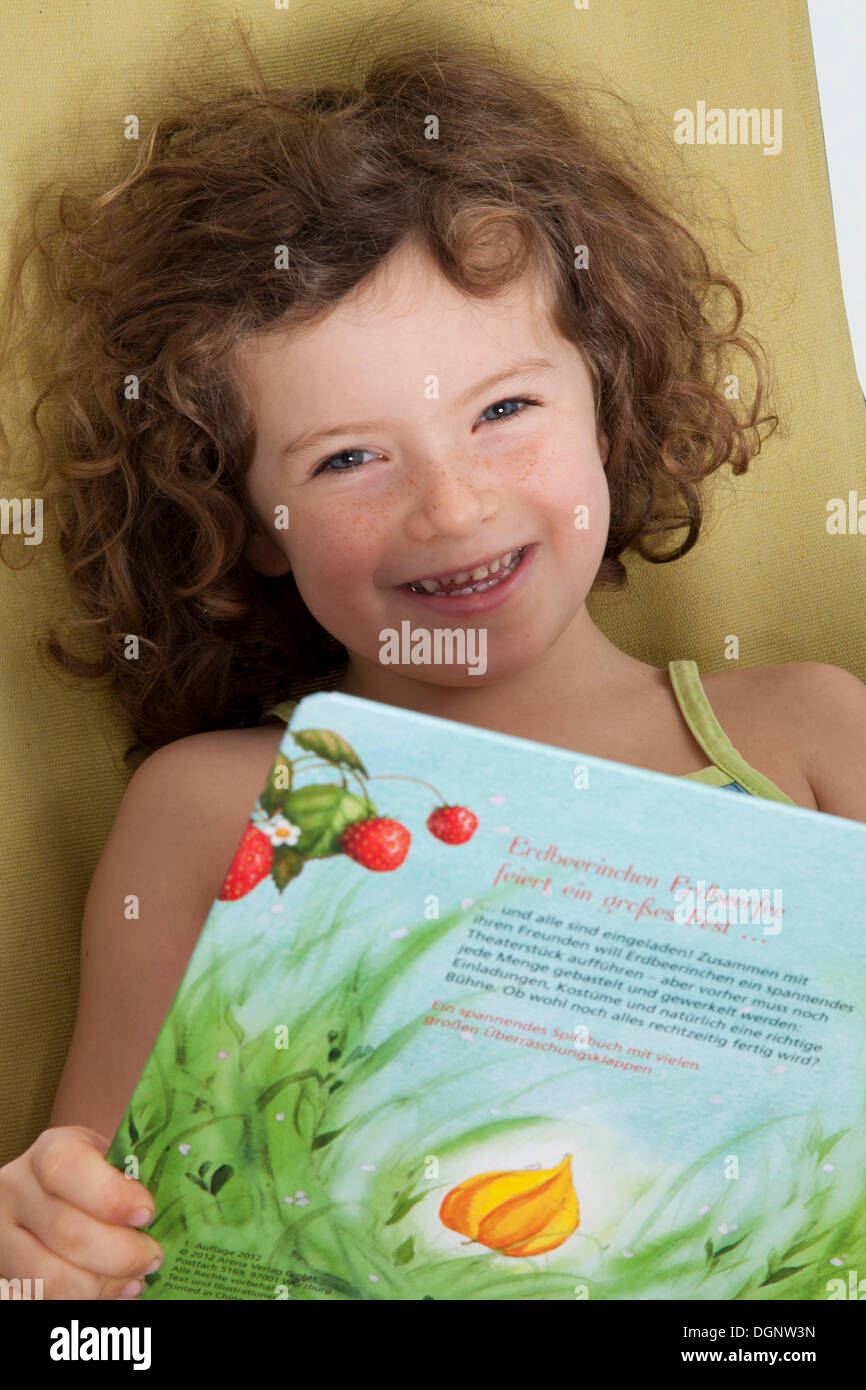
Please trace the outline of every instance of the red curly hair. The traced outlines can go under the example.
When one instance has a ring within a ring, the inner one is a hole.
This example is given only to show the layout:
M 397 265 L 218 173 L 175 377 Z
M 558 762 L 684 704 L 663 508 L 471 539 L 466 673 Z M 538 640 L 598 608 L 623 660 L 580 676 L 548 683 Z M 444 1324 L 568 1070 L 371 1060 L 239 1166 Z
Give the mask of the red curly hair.
M 84 617 L 71 619 L 99 640 L 98 660 L 84 660 L 51 631 L 46 649 L 59 665 L 78 676 L 109 677 L 135 732 L 127 763 L 192 731 L 255 724 L 266 703 L 338 676 L 347 655 L 305 609 L 290 573 L 276 578 L 256 574 L 242 553 L 254 517 L 243 488 L 254 447 L 254 425 L 232 357 L 244 337 L 315 322 L 409 237 L 418 240 L 453 287 L 480 299 L 499 293 L 528 272 L 543 278 L 557 329 L 581 350 L 594 384 L 597 420 L 611 443 L 606 473 L 612 506 L 609 536 L 594 588 L 619 588 L 627 578 L 621 554 L 629 548 L 656 564 L 674 560 L 695 545 L 703 519 L 699 483 L 726 462 L 742 474 L 778 417 L 765 412 L 770 367 L 761 345 L 742 329 L 744 297 L 664 202 L 623 141 L 617 141 L 577 83 L 526 73 L 511 60 L 463 43 L 379 53 L 356 83 L 282 88 L 257 75 L 251 90 L 212 99 L 189 97 L 156 124 L 130 172 L 106 192 L 65 187 L 48 230 L 20 243 L 11 273 L 5 361 L 25 263 L 34 251 L 41 253 L 46 309 L 34 359 L 39 395 L 28 414 L 45 458 L 63 557 Z M 749 406 L 723 392 L 732 353 L 738 353 L 753 383 Z M 686 533 L 666 554 L 649 549 L 648 538 L 675 529 Z M 275 269 L 274 247 L 289 246 L 289 269 Z M 138 660 L 124 656 L 128 635 L 138 636 Z M 438 139 L 424 138 L 431 112 L 439 121 Z M 576 247 L 587 247 L 588 266 L 575 268 Z M 46 434 L 38 417 L 45 407 L 55 422 Z

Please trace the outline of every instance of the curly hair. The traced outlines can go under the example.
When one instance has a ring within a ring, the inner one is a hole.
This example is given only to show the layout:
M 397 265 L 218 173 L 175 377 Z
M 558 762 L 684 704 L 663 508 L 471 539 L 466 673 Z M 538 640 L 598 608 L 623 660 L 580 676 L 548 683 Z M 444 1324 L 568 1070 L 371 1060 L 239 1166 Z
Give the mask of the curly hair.
M 742 329 L 744 297 L 666 204 L 626 145 L 605 129 L 580 83 L 521 71 L 511 59 L 463 43 L 377 53 L 360 80 L 333 86 L 274 87 L 258 70 L 249 90 L 216 98 L 184 95 L 173 113 L 156 122 L 131 171 L 105 193 L 84 185 L 63 187 L 47 232 L 31 234 L 10 275 L 17 294 L 25 261 L 39 251 L 54 334 L 38 340 L 39 395 L 28 414 L 46 461 L 62 556 L 84 616 L 70 620 L 98 638 L 98 660 L 85 660 L 50 631 L 49 656 L 72 675 L 109 678 L 138 740 L 126 752 L 127 763 L 175 739 L 200 730 L 254 724 L 266 703 L 335 678 L 348 654 L 308 613 L 290 574 L 268 578 L 254 571 L 242 552 L 254 518 L 243 485 L 254 450 L 254 423 L 232 355 L 243 338 L 316 322 L 408 238 L 418 240 L 453 287 L 480 299 L 499 293 L 528 272 L 542 277 L 558 332 L 580 348 L 592 378 L 597 420 L 609 440 L 610 530 L 594 588 L 620 588 L 628 578 L 621 554 L 629 548 L 654 564 L 675 560 L 694 546 L 702 524 L 700 482 L 725 462 L 742 474 L 779 417 L 765 413 L 770 366 L 760 343 Z M 749 407 L 724 388 L 731 352 L 740 353 L 753 382 Z M 648 547 L 654 534 L 686 530 L 666 554 Z M 275 268 L 275 246 L 289 247 L 287 268 Z M 45 407 L 55 424 L 46 434 L 38 417 Z M 126 659 L 134 635 L 139 659 Z

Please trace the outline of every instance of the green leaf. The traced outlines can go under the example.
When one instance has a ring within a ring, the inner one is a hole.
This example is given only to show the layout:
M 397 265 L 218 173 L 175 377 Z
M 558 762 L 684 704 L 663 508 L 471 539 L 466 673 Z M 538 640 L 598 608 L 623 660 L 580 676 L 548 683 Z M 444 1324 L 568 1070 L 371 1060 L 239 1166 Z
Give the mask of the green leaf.
M 389 1217 L 384 1224 L 387 1226 L 395 1224 L 404 1218 L 414 1205 L 423 1200 L 427 1193 L 423 1192 L 410 1197 L 405 1192 L 399 1196 Z
M 394 1264 L 400 1266 L 409 1263 L 414 1257 L 414 1236 L 410 1236 L 394 1253 L 393 1260 Z
M 264 1090 L 258 1097 L 256 1101 L 257 1110 L 263 1110 L 278 1093 L 288 1085 L 313 1077 L 318 1081 L 320 1085 L 324 1084 L 324 1079 L 316 1069 L 310 1068 L 291 1073 L 277 1080 Z
M 184 1176 L 193 1182 L 203 1190 L 208 1191 L 207 1186 L 199 1177 L 187 1172 L 186 1172 Z
M 818 1123 L 814 1123 L 807 1140 L 807 1146 L 811 1152 L 816 1152 L 821 1144 L 821 1128 Z
M 234 1171 L 232 1167 L 224 1164 L 217 1168 L 212 1177 L 210 1185 L 210 1191 L 212 1195 L 216 1196 L 221 1189 L 228 1181 L 232 1176 Z
M 308 786 L 292 792 L 286 800 L 284 813 L 289 820 L 300 828 L 301 834 L 295 848 L 298 854 L 308 858 L 326 857 L 340 853 L 339 836 L 348 825 L 377 815 L 374 803 L 339 786 L 329 784 Z
M 348 1127 L 348 1123 L 339 1129 L 330 1131 L 317 1135 L 313 1140 L 311 1147 L 314 1149 L 319 1149 L 324 1147 L 329 1144 L 341 1134 Z
M 205 1175 L 212 1166 L 211 1161 L 206 1161 L 200 1165 L 198 1172 L 201 1177 L 204 1177 Z
M 706 1242 L 704 1246 L 707 1262 L 712 1261 L 714 1250 L 712 1238 L 709 1238 Z
M 816 1157 L 816 1161 L 820 1163 L 829 1151 L 838 1141 L 842 1137 L 850 1131 L 847 1129 L 843 1129 L 831 1135 L 822 1143 L 818 1149 Z
M 318 1097 L 307 1081 L 298 1088 L 292 1115 L 294 1128 L 304 1145 L 309 1144 L 321 1119 L 321 1106 L 317 1103 Z
M 807 1266 L 799 1267 L 784 1267 L 779 1269 L 762 1281 L 762 1286 L 773 1284 L 791 1276 Z
M 297 744 L 304 750 L 312 752 L 323 759 L 334 764 L 348 767 L 367 775 L 367 770 L 354 750 L 345 739 L 333 731 L 325 729 L 313 729 L 293 732 L 292 736 Z
M 281 893 L 289 882 L 302 871 L 304 863 L 304 858 L 295 847 L 283 844 L 276 847 L 274 851 L 271 867 L 271 877 Z
M 789 1258 L 821 1240 L 825 1239 L 830 1230 L 825 1230 L 814 1235 L 807 1235 L 802 1239 L 788 1249 L 787 1254 Z M 808 1229 L 815 1225 L 816 1221 L 813 1221 Z
M 735 1249 L 743 1240 L 747 1239 L 748 1232 L 734 1240 L 721 1246 L 715 1251 L 715 1258 L 717 1259 Z
M 270 770 L 267 782 L 259 798 L 259 803 L 267 815 L 271 816 L 281 811 L 287 797 L 291 791 L 293 780 L 292 765 L 284 753 L 278 753 Z
M 227 1025 L 235 1037 L 239 1044 L 243 1044 L 245 1036 L 244 1030 L 235 1018 L 231 1008 L 231 1004 L 227 1000 L 224 1012 L 224 1017 Z
M 130 1111 L 128 1122 L 129 1135 L 133 1143 L 137 1142 L 139 1138 L 139 1134 L 137 1129 L 131 1112 Z

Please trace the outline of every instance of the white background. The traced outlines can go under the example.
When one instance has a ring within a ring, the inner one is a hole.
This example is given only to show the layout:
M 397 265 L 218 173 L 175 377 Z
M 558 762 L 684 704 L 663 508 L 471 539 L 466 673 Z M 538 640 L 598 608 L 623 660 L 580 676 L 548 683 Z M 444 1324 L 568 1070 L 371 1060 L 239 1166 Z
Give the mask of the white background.
M 808 0 L 808 6 L 831 190 L 844 298 L 860 385 L 866 391 L 866 186 L 866 3 L 862 0 Z

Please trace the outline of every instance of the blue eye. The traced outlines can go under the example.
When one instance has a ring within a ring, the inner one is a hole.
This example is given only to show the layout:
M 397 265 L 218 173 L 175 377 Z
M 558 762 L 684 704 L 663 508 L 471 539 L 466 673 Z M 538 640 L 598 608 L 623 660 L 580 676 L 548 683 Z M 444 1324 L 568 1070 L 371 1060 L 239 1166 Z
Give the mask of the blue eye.
M 358 449 L 348 449 L 335 454 L 323 461 L 315 471 L 314 476 L 324 471 L 347 472 L 356 470 L 363 465 L 357 464 L 339 464 L 340 460 L 364 454 L 369 454 L 374 457 L 370 451 Z M 541 404 L 536 398 L 528 398 L 506 398 L 496 402 L 486 409 L 482 416 L 482 421 L 489 412 L 504 406 L 516 406 L 523 407 Z M 525 412 L 522 408 L 496 417 L 487 422 L 502 422 L 515 418 Z
M 526 406 L 539 405 L 538 401 L 532 398 L 506 398 L 491 405 L 484 413 L 486 415 L 489 411 L 497 409 L 502 406 L 513 405 Z M 524 413 L 522 409 L 505 415 L 501 415 L 495 418 L 500 421 L 512 419 L 521 414 Z
M 352 455 L 369 454 L 374 457 L 370 451 L 355 449 L 350 449 L 338 453 L 325 460 L 316 471 L 318 473 L 326 470 L 339 472 L 346 471 L 353 471 L 362 465 L 357 464 L 351 464 L 339 465 L 336 461 L 351 457 Z

